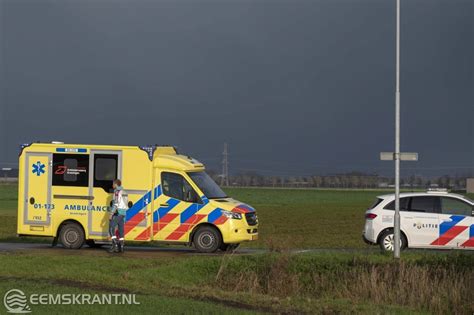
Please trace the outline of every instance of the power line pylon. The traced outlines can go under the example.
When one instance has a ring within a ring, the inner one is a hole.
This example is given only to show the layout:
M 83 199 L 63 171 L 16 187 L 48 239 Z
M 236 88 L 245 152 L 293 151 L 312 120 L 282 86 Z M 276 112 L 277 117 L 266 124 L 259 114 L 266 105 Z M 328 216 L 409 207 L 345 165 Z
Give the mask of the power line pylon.
M 228 151 L 228 147 L 227 143 L 224 143 L 224 147 L 222 165 L 221 185 L 222 186 L 229 186 L 228 163 L 229 165 L 228 159 L 228 155 L 229 155 Z

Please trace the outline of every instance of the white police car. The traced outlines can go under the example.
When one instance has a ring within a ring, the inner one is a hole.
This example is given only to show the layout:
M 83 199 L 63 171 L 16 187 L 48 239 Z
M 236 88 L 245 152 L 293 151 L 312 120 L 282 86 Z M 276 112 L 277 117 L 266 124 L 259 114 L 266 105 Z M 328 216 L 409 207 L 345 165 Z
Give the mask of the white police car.
M 474 202 L 468 198 L 460 195 L 437 190 L 417 193 L 400 193 L 401 240 L 401 248 L 443 248 L 474 249 Z M 368 243 L 374 245 L 379 244 L 383 251 L 393 251 L 394 245 L 394 233 L 393 229 L 394 223 L 395 195 L 391 194 L 377 197 L 376 201 L 366 212 L 365 216 L 366 220 L 362 238 Z

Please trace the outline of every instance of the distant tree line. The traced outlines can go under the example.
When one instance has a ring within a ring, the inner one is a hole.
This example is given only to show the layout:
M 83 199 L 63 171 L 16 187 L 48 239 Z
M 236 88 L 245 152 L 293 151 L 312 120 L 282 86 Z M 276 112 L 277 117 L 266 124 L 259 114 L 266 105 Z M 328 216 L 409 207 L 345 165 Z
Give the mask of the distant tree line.
M 326 175 L 300 176 L 270 176 L 262 175 L 256 172 L 245 172 L 229 176 L 229 182 L 231 186 L 250 187 L 287 187 L 302 188 L 306 187 L 319 188 L 358 188 L 362 189 L 379 188 L 389 188 L 394 186 L 394 179 L 376 174 L 368 174 L 360 172 L 352 172 L 340 174 Z M 402 177 L 400 183 L 402 188 L 427 188 L 431 187 L 448 188 L 456 190 L 461 190 L 465 189 L 467 176 L 453 176 L 447 175 L 436 177 L 426 177 L 415 175 L 406 177 Z M 218 184 L 222 183 L 220 174 L 211 171 L 210 175 Z
M 256 172 L 244 172 L 229 176 L 229 183 L 231 186 L 244 187 L 272 187 L 309 188 L 357 188 L 361 189 L 390 188 L 394 186 L 394 179 L 376 174 L 369 174 L 361 172 L 350 172 L 341 174 L 302 176 L 279 176 L 263 175 Z M 435 187 L 440 188 L 448 188 L 452 190 L 465 190 L 466 186 L 466 179 L 473 176 L 461 175 L 446 175 L 435 177 L 426 177 L 418 175 L 410 175 L 412 176 L 402 177 L 400 183 L 402 188 L 410 189 Z M 18 177 L 18 169 L 7 170 L 0 170 L 0 182 L 4 182 L 8 179 L 13 179 Z M 221 184 L 221 175 L 213 170 L 207 171 L 213 179 L 219 184 Z

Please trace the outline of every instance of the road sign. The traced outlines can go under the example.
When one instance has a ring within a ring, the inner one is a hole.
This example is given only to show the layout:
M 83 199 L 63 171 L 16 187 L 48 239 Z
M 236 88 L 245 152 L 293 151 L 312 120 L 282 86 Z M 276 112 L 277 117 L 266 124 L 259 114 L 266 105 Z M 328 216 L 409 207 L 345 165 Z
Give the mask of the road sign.
M 399 158 L 402 161 L 418 161 L 418 153 L 405 152 L 401 152 Z M 385 161 L 391 161 L 396 160 L 396 153 L 394 152 L 381 152 L 380 155 L 380 160 Z

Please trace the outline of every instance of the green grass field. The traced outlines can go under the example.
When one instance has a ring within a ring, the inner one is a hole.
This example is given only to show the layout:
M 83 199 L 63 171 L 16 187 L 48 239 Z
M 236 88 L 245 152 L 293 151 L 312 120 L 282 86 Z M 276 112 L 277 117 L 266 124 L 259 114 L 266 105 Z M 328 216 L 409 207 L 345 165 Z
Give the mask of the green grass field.
M 373 201 L 377 195 L 385 193 L 376 191 L 330 190 L 264 189 L 238 188 L 230 188 L 226 190 L 230 196 L 254 206 L 257 210 L 260 224 L 260 239 L 256 242 L 243 244 L 248 247 L 293 248 L 363 248 L 367 246 L 361 241 L 361 232 L 363 227 L 365 210 Z M 4 223 L 0 228 L 0 240 L 19 241 L 16 234 L 17 187 L 13 185 L 0 185 L 0 215 Z M 23 241 L 44 241 L 43 239 L 33 238 L 27 238 Z
M 246 246 L 279 249 L 265 254 L 243 255 L 230 254 L 221 256 L 166 254 L 110 255 L 102 250 L 72 250 L 51 249 L 16 252 L 0 252 L 0 299 L 9 289 L 16 288 L 28 293 L 131 293 L 136 294 L 140 305 L 30 305 L 34 314 L 59 313 L 152 313 L 175 314 L 201 313 L 210 314 L 282 313 L 299 314 L 305 313 L 326 314 L 345 313 L 400 314 L 447 313 L 472 314 L 474 310 L 472 286 L 474 255 L 457 251 L 445 252 L 404 252 L 399 263 L 377 251 L 307 253 L 303 254 L 291 254 L 284 249 L 297 248 L 366 248 L 360 237 L 365 210 L 380 192 L 373 191 L 292 190 L 274 189 L 227 189 L 230 195 L 255 207 L 258 211 L 260 223 L 260 241 Z M 2 185 L 0 191 L 0 241 L 16 241 L 16 217 L 17 195 L 16 186 Z M 42 239 L 28 238 L 22 241 L 48 241 Z
M 370 206 L 377 195 L 385 193 L 376 191 L 326 190 L 271 189 L 234 189 L 226 190 L 230 195 L 255 207 L 259 216 L 260 240 L 249 246 L 262 247 L 313 248 L 362 248 L 367 246 L 361 241 L 361 232 L 363 228 L 365 210 Z

